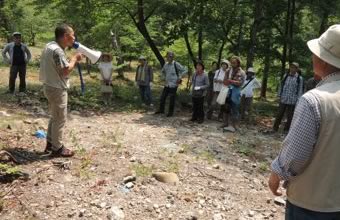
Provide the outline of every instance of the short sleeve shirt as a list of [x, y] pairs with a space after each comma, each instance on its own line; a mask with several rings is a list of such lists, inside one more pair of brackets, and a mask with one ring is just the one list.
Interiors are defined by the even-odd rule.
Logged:
[[40, 79], [45, 85], [56, 88], [65, 89], [69, 89], [69, 78], [63, 74], [63, 69], [69, 67], [69, 63], [65, 53], [63, 49], [55, 42], [49, 42], [46, 46], [41, 56], [40, 71]]

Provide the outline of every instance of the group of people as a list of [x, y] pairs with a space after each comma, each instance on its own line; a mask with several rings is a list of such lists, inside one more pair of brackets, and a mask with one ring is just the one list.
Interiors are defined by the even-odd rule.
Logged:
[[[288, 133], [283, 143], [283, 147], [278, 156], [271, 165], [271, 173], [268, 184], [274, 195], [282, 195], [279, 189], [281, 180], [285, 182], [284, 186], [287, 190], [286, 220], [331, 220], [340, 219], [340, 178], [337, 172], [340, 166], [339, 151], [340, 136], [336, 133], [340, 130], [340, 25], [333, 25], [320, 38], [309, 41], [308, 46], [313, 54], [313, 66], [315, 78], [306, 82], [308, 89], [318, 86], [303, 95], [303, 81], [297, 63], [291, 63], [289, 71], [283, 78], [279, 92], [280, 102], [278, 115], [274, 124], [274, 131], [277, 131], [286, 111], [287, 119], [285, 129]], [[217, 69], [217, 63], [213, 63], [213, 69], [206, 75], [204, 63], [199, 60], [195, 66], [195, 72], [192, 77], [192, 91], [193, 111], [191, 121], [203, 122], [205, 116], [204, 111], [205, 96], [208, 104], [207, 118], [212, 119], [214, 111], [218, 111], [217, 118], [223, 120], [225, 129], [232, 131], [236, 130], [241, 115], [245, 115], [251, 105], [253, 94], [253, 89], [259, 87], [260, 83], [256, 80], [254, 68], [249, 68], [245, 73], [241, 68], [241, 59], [233, 56], [230, 60], [223, 60]], [[75, 39], [73, 29], [64, 23], [55, 28], [55, 40], [46, 45], [42, 53], [40, 67], [40, 79], [43, 84], [44, 94], [48, 100], [51, 116], [48, 126], [47, 141], [45, 151], [56, 157], [70, 157], [74, 155], [73, 151], [65, 147], [63, 143], [63, 133], [66, 120], [69, 82], [69, 75], [77, 63], [82, 59], [82, 55], [78, 53], [67, 59], [64, 50], [68, 47], [72, 47]], [[165, 81], [160, 104], [157, 114], [165, 113], [165, 100], [170, 96], [169, 110], [167, 116], [173, 116], [177, 89], [187, 71], [182, 65], [174, 60], [174, 53], [167, 52], [167, 61], [162, 70], [162, 77]], [[24, 93], [26, 88], [24, 79], [26, 66], [31, 57], [28, 48], [20, 42], [21, 34], [17, 32], [13, 34], [15, 42], [7, 45], [3, 51], [4, 60], [11, 64], [10, 75], [9, 92], [14, 93], [15, 78], [18, 72], [21, 80], [20, 91]], [[145, 57], [140, 57], [136, 75], [136, 81], [140, 89], [143, 102], [147, 105], [151, 104], [150, 84], [153, 80], [152, 68], [148, 66]], [[102, 72], [102, 85], [110, 86], [112, 76], [110, 63], [112, 58], [105, 54], [99, 67]], [[245, 106], [241, 108], [244, 113], [240, 113], [241, 102]], [[10, 58], [5, 54], [9, 53]]]

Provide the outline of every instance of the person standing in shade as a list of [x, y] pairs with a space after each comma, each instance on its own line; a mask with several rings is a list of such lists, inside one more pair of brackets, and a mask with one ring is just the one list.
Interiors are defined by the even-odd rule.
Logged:
[[219, 106], [216, 100], [223, 86], [223, 81], [225, 77], [227, 71], [230, 65], [229, 61], [227, 60], [222, 60], [220, 69], [215, 71], [215, 74], [213, 80], [213, 96], [211, 104], [207, 112], [207, 119], [212, 119], [213, 113], [218, 107], [220, 111], [218, 118], [222, 118], [222, 110], [220, 104]]
[[2, 57], [3, 55], [4, 62], [10, 65], [9, 88], [10, 89], [6, 92], [14, 95], [15, 91], [15, 84], [18, 73], [19, 73], [19, 77], [20, 81], [19, 90], [20, 93], [25, 93], [26, 91], [26, 68], [28, 63], [31, 59], [31, 55], [30, 51], [26, 45], [22, 43], [22, 37], [21, 33], [17, 32], [13, 32], [13, 37], [14, 41], [10, 43], [5, 46], [2, 52]]
[[182, 81], [182, 77], [187, 73], [187, 69], [185, 68], [179, 63], [174, 60], [174, 53], [172, 52], [167, 52], [166, 58], [167, 60], [166, 64], [163, 67], [161, 71], [161, 78], [165, 81], [165, 85], [160, 99], [160, 103], [159, 110], [154, 113], [157, 114], [163, 114], [165, 111], [165, 105], [167, 97], [170, 96], [169, 113], [168, 111], [167, 117], [172, 117], [174, 113], [175, 103], [178, 86], [180, 85]]
[[303, 94], [303, 80], [302, 76], [298, 73], [299, 69], [299, 64], [295, 62], [290, 64], [289, 73], [285, 74], [283, 79], [281, 83], [280, 90], [278, 95], [280, 99], [279, 109], [274, 123], [273, 130], [276, 133], [286, 112], [287, 115], [287, 121], [284, 128], [284, 132], [288, 132], [290, 127], [294, 112], [295, 106], [298, 100]]
[[254, 89], [256, 89], [261, 88], [261, 84], [257, 79], [255, 76], [255, 71], [253, 67], [249, 67], [246, 73], [246, 79], [241, 89], [241, 103], [240, 107], [241, 117], [242, 120], [246, 118], [251, 112], [252, 102], [253, 104]]
[[193, 122], [197, 121], [200, 124], [204, 122], [204, 98], [206, 94], [206, 91], [209, 86], [209, 80], [207, 75], [204, 71], [204, 66], [203, 62], [199, 61], [196, 64], [196, 71], [192, 78], [192, 101], [193, 105], [192, 110], [192, 118], [189, 120]]
[[55, 30], [55, 40], [47, 44], [44, 49], [41, 56], [40, 71], [40, 80], [43, 84], [44, 94], [48, 101], [51, 117], [48, 126], [47, 139], [47, 143], [45, 151], [47, 153], [51, 153], [52, 156], [70, 157], [74, 155], [73, 151], [65, 147], [63, 143], [63, 136], [67, 115], [67, 109], [69, 82], [69, 76], [76, 65], [83, 57], [80, 53], [75, 54], [69, 62], [64, 51], [67, 48], [71, 48], [75, 40], [74, 31], [68, 24], [59, 24]]
[[300, 98], [295, 111], [291, 128], [282, 145], [282, 148], [278, 156], [271, 164], [271, 174], [268, 183], [271, 192], [276, 196], [281, 196], [283, 193], [279, 189], [281, 181], [285, 181], [283, 185], [287, 190], [287, 196], [285, 220], [336, 220], [340, 219], [340, 177], [339, 173], [340, 161], [340, 137], [339, 133], [340, 129], [340, 25], [333, 25], [317, 39], [308, 41], [307, 45], [312, 53], [313, 68], [315, 76], [322, 79], [315, 89], [309, 91]]
[[207, 90], [207, 97], [206, 95], [208, 109], [210, 108], [214, 95], [214, 88], [213, 90], [214, 83], [214, 79], [215, 73], [218, 69], [218, 63], [214, 61], [213, 63], [212, 61], [211, 69], [208, 73], [209, 82], [209, 86]]
[[139, 64], [136, 71], [136, 75], [135, 80], [139, 88], [141, 97], [143, 104], [148, 106], [152, 106], [151, 83], [152, 85], [153, 79], [153, 71], [151, 66], [149, 66], [147, 61], [145, 57], [140, 55], [139, 60]]

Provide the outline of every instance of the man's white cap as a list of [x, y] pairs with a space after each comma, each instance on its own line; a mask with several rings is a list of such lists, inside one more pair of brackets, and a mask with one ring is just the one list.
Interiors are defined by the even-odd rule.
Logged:
[[327, 63], [338, 68], [340, 68], [340, 25], [333, 25], [317, 39], [310, 40], [307, 44], [312, 53]]
[[253, 67], [249, 67], [247, 70], [247, 72], [255, 73], [255, 69]]

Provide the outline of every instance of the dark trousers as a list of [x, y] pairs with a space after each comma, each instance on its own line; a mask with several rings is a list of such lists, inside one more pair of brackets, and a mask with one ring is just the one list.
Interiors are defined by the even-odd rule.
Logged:
[[285, 220], [339, 220], [340, 218], [340, 212], [326, 213], [316, 212], [305, 209], [299, 207], [294, 205], [287, 201], [286, 209]]
[[160, 107], [159, 111], [162, 112], [164, 112], [165, 108], [166, 99], [169, 95], [170, 97], [169, 111], [168, 114], [171, 115], [174, 113], [175, 102], [176, 98], [177, 87], [173, 88], [168, 87], [164, 87], [161, 97], [160, 102]]
[[274, 131], [278, 131], [282, 120], [286, 112], [287, 116], [287, 123], [285, 124], [284, 131], [287, 132], [289, 131], [293, 116], [294, 115], [295, 105], [291, 105], [280, 103], [279, 106], [278, 114], [277, 114], [273, 128]]
[[251, 109], [253, 101], [253, 97], [245, 97], [244, 94], [241, 98], [240, 111], [241, 115], [241, 119], [245, 119], [246, 117], [246, 115], [250, 115], [251, 111]]
[[150, 105], [152, 101], [151, 93], [151, 89], [150, 86], [147, 86], [139, 85], [139, 88], [142, 101], [144, 103], [147, 105]]
[[204, 97], [193, 97], [192, 100], [193, 106], [192, 111], [192, 119], [197, 120], [204, 120]]
[[19, 88], [19, 92], [25, 92], [26, 90], [26, 65], [22, 65], [18, 66], [16, 65], [12, 65], [10, 68], [9, 86], [9, 91], [12, 93], [14, 93], [15, 89], [15, 82], [18, 74], [19, 72], [20, 83]]

